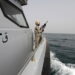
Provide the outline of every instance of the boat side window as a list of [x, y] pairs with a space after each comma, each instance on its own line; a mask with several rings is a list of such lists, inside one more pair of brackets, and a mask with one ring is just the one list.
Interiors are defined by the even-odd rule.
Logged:
[[28, 24], [24, 15], [21, 9], [20, 9], [9, 2], [3, 0], [1, 3], [2, 9], [5, 16], [9, 19], [20, 27], [28, 28]]

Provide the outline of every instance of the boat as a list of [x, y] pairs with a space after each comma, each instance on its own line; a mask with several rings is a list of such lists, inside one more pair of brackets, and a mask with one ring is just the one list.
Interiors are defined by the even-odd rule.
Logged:
[[27, 0], [0, 0], [0, 75], [41, 75], [42, 73], [42, 72], [44, 61], [46, 50], [46, 39], [47, 38], [43, 37], [41, 42], [37, 48], [34, 48], [33, 34], [34, 34], [30, 28], [23, 11], [22, 8], [22, 6], [27, 5]]

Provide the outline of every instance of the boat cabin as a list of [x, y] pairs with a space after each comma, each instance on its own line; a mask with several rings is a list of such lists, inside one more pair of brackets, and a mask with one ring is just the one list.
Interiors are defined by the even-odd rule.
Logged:
[[21, 70], [24, 65], [26, 66], [32, 55], [33, 51], [32, 52], [33, 46], [33, 35], [32, 30], [30, 30], [28, 23], [24, 14], [22, 8], [23, 5], [27, 5], [27, 0], [0, 0], [0, 75], [18, 75], [19, 71]]

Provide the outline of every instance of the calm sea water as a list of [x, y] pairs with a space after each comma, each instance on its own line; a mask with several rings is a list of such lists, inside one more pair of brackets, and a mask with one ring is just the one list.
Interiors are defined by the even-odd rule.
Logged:
[[51, 74], [49, 75], [75, 75], [75, 35], [73, 34], [45, 34], [47, 38], [48, 43], [50, 52], [51, 64], [50, 63], [51, 67]]

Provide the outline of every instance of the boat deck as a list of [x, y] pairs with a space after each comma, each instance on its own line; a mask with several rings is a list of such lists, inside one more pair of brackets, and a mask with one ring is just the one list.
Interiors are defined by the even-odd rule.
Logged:
[[34, 60], [32, 61], [31, 59], [30, 61], [25, 69], [23, 67], [23, 71], [22, 71], [17, 75], [41, 75], [42, 70], [43, 66], [44, 60], [46, 49], [46, 39], [44, 38], [37, 49], [35, 49], [36, 51], [34, 55]]

